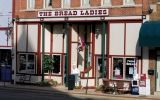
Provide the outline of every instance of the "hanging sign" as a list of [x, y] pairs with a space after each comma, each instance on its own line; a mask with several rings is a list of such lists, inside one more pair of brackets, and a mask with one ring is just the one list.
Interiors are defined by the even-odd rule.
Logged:
[[38, 17], [69, 17], [84, 16], [108, 16], [108, 9], [79, 9], [77, 10], [58, 10], [44, 11], [38, 11]]

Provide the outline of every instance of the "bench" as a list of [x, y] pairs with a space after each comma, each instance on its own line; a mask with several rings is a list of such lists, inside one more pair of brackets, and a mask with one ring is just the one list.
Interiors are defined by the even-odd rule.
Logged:
[[104, 87], [103, 88], [103, 92], [105, 92], [116, 94], [114, 93], [123, 94], [131, 91], [131, 82], [130, 81], [122, 80], [103, 80]]

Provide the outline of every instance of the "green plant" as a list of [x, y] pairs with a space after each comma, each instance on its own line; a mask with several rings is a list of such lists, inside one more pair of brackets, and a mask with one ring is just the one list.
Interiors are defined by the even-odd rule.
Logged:
[[54, 79], [47, 79], [49, 80], [45, 80], [37, 83], [37, 85], [42, 87], [45, 86], [54, 86], [54, 87], [58, 85], [58, 82], [53, 80]]
[[45, 54], [44, 61], [44, 70], [49, 72], [50, 80], [51, 78], [51, 74], [54, 67], [53, 65], [54, 61], [50, 56], [46, 55]]

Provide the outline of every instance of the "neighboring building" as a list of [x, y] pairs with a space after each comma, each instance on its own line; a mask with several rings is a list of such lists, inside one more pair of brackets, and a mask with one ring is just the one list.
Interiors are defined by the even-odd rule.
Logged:
[[[85, 88], [87, 81], [89, 87], [92, 88], [102, 84], [102, 78], [110, 79], [115, 80], [126, 80], [130, 81], [136, 73], [140, 75], [147, 66], [143, 66], [142, 59], [143, 55], [143, 51], [139, 45], [139, 31], [144, 20], [147, 20], [146, 14], [148, 14], [148, 0], [13, 0], [14, 10], [13, 8], [15, 22], [14, 23], [14, 53], [13, 64], [14, 70], [16, 74], [16, 81], [19, 82], [20, 74], [31, 74], [31, 84], [42, 80], [41, 79], [43, 74], [42, 66], [42, 62], [43, 54], [51, 56], [55, 60], [52, 78], [60, 83], [65, 84], [65, 79], [66, 75], [70, 75], [72, 71], [73, 65], [76, 65], [80, 71], [80, 77], [81, 85]], [[49, 75], [46, 71], [45, 78], [48, 78]]]
[[[10, 0], [0, 0], [0, 76], [0, 81], [4, 81], [2, 80], [3, 74], [1, 77], [1, 72], [2, 72], [1, 70], [3, 70], [2, 67], [2, 66], [7, 65], [11, 67], [8, 69], [11, 69], [12, 61], [11, 55], [12, 45], [12, 20], [11, 22], [12, 18], [12, 1]], [[7, 79], [8, 77], [9, 76], [11, 75], [6, 75]], [[7, 5], [8, 7], [5, 6]], [[12, 73], [7, 73], [10, 74]], [[11, 80], [11, 77], [10, 78]]]
[[150, 8], [149, 13], [150, 11], [149, 21], [145, 22], [142, 26], [140, 33], [140, 46], [142, 46], [143, 58], [143, 69], [144, 69], [142, 73], [147, 73], [148, 77], [151, 81], [151, 92], [153, 95], [156, 90], [156, 92], [160, 91], [160, 59], [160, 33], [159, 35], [160, 31], [160, 0], [149, 0]]

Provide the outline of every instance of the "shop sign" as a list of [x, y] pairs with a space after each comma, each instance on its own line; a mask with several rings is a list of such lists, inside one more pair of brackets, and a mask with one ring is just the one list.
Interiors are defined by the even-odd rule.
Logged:
[[84, 9], [86, 10], [82, 9], [77, 9], [79, 10], [58, 10], [44, 11], [39, 11], [38, 13], [38, 17], [69, 17], [84, 16], [108, 16], [108, 9]]

